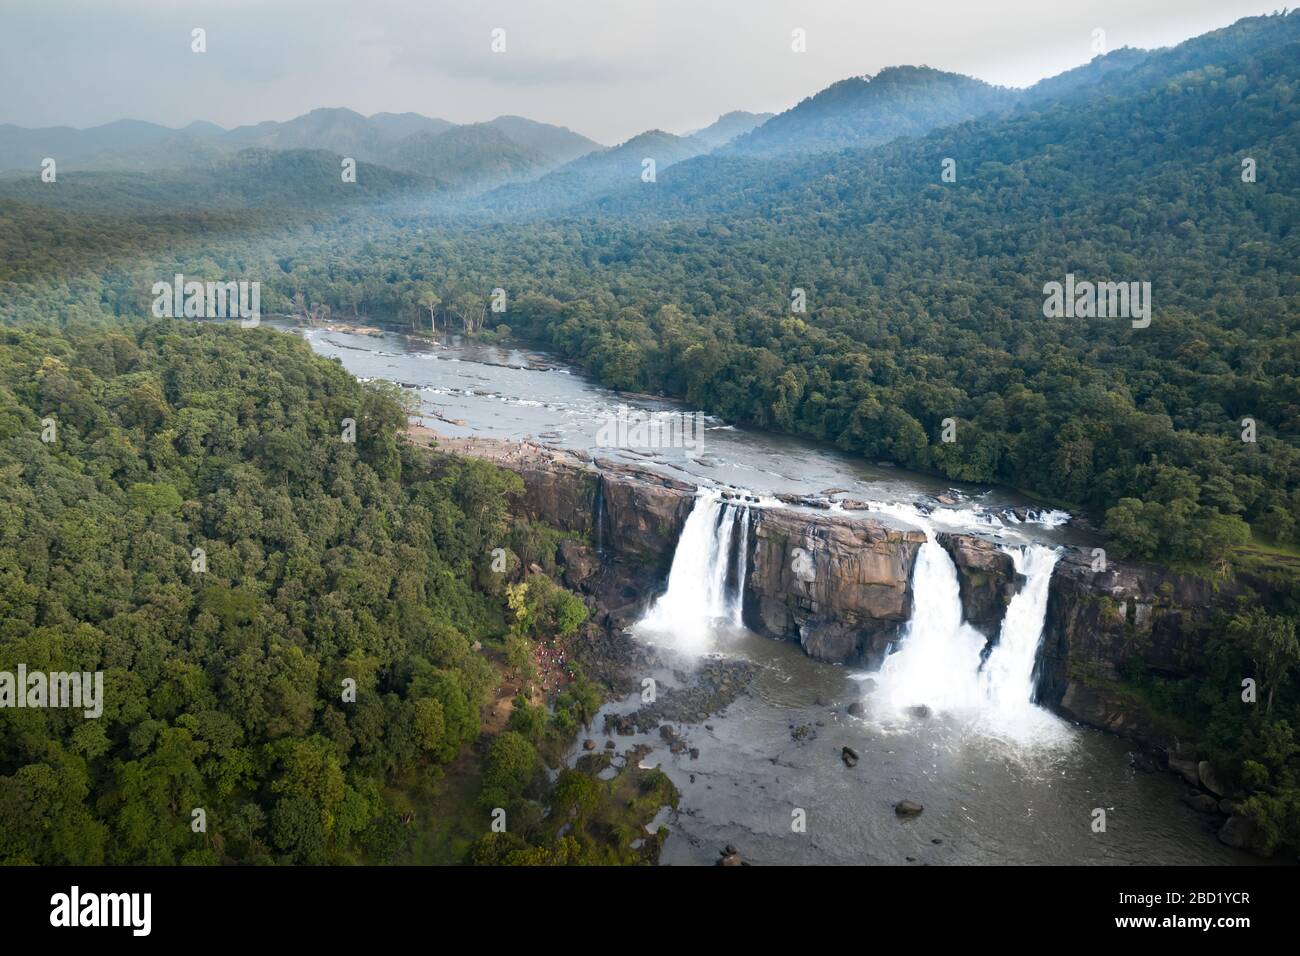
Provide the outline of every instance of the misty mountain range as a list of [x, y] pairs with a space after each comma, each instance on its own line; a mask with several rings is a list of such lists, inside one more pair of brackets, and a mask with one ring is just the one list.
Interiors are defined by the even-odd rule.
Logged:
[[487, 122], [460, 125], [414, 113], [377, 113], [368, 117], [346, 108], [320, 108], [285, 122], [270, 121], [229, 129], [199, 120], [179, 130], [129, 118], [82, 130], [65, 127], [30, 129], [0, 124], [0, 173], [38, 170], [44, 157], [54, 157], [61, 172], [129, 172], [211, 170], [245, 150], [321, 151], [417, 177], [438, 190], [469, 196], [506, 186], [501, 199], [530, 208], [552, 208], [640, 179], [643, 159], [653, 158], [658, 172], [686, 159], [717, 151], [727, 155], [770, 159], [879, 145], [901, 136], [918, 135], [1132, 68], [1149, 54], [1126, 48], [1095, 59], [1091, 64], [1020, 91], [994, 86], [969, 77], [922, 66], [900, 66], [840, 81], [778, 114], [731, 111], [706, 127], [679, 135], [654, 128], [608, 148], [570, 129], [515, 116], [502, 116]]
[[[1226, 46], [1241, 54], [1292, 29], [1286, 17], [1275, 30], [1234, 29], [1212, 33], [1174, 48], [1150, 51], [1122, 48], [1022, 90], [994, 86], [970, 77], [925, 66], [897, 66], [834, 83], [779, 114], [730, 111], [709, 126], [680, 135], [653, 128], [608, 148], [570, 129], [511, 115], [463, 126], [415, 113], [377, 113], [368, 117], [344, 108], [321, 108], [284, 122], [271, 121], [228, 129], [200, 121], [179, 130], [127, 119], [88, 129], [0, 127], [0, 187], [8, 196], [35, 198], [56, 206], [95, 199], [115, 205], [192, 192], [203, 207], [252, 206], [274, 198], [284, 205], [308, 206], [389, 197], [498, 213], [540, 215], [615, 201], [624, 212], [654, 203], [689, 201], [699, 209], [718, 205], [736, 183], [777, 176], [807, 165], [805, 178], [821, 175], [820, 158], [846, 150], [864, 150], [982, 119], [1009, 118], [1062, 103], [1130, 94], [1199, 66], [1208, 52]], [[627, 188], [641, 182], [650, 158], [656, 175], [691, 160], [689, 175], [669, 175], [672, 189], [657, 199]], [[38, 176], [41, 160], [54, 156], [66, 190], [49, 196]], [[338, 192], [340, 157], [351, 157], [359, 163], [357, 189]], [[259, 170], [259, 182], [248, 182], [250, 169]], [[131, 178], [146, 175], [157, 189]]]
[[0, 174], [38, 170], [44, 157], [53, 157], [62, 172], [214, 172], [220, 179], [223, 164], [267, 164], [250, 156], [235, 160], [243, 150], [320, 151], [407, 175], [382, 177], [385, 187], [421, 186], [464, 197], [494, 192], [486, 201], [536, 211], [551, 211], [640, 180], [644, 159], [654, 159], [656, 173], [685, 160], [715, 152], [722, 156], [777, 159], [873, 146], [1088, 87], [1138, 67], [1151, 53], [1124, 48], [1022, 91], [997, 87], [966, 76], [922, 66], [899, 66], [837, 82], [779, 114], [732, 111], [705, 128], [678, 135], [654, 128], [608, 148], [572, 130], [518, 116], [502, 116], [487, 122], [460, 125], [414, 113], [377, 113], [368, 117], [345, 108], [320, 108], [285, 122], [270, 121], [228, 129], [199, 120], [179, 130], [137, 120], [122, 120], [83, 130], [61, 127], [35, 129], [0, 124]]
[[[487, 188], [501, 183], [532, 179], [578, 159], [606, 151], [602, 145], [567, 128], [515, 116], [502, 116], [487, 122], [461, 125], [415, 113], [378, 113], [368, 117], [345, 108], [321, 108], [284, 122], [269, 121], [228, 130], [200, 120], [178, 130], [129, 118], [82, 130], [65, 127], [29, 129], [8, 124], [0, 125], [0, 172], [37, 169], [44, 158], [51, 157], [66, 171], [130, 171], [177, 170], [218, 164], [245, 149], [319, 150], [423, 177], [446, 189]], [[665, 157], [683, 158], [720, 146], [772, 116], [735, 111], [710, 126], [682, 137], [654, 130], [653, 145], [665, 149]], [[642, 136], [615, 148], [632, 147]], [[596, 167], [610, 165], [597, 159]]]

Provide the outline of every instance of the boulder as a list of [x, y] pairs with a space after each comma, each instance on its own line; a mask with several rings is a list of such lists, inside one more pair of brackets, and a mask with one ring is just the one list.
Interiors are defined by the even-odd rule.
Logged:
[[570, 538], [565, 538], [560, 541], [558, 548], [559, 561], [564, 566], [563, 579], [566, 586], [575, 590], [583, 590], [585, 585], [591, 580], [600, 566], [600, 561], [593, 549], [589, 548]]
[[1218, 840], [1228, 846], [1239, 849], [1251, 849], [1258, 843], [1258, 834], [1257, 825], [1247, 817], [1240, 815], [1232, 815], [1218, 831]]
[[1217, 771], [1212, 763], [1203, 760], [1199, 762], [1197, 770], [1200, 786], [1211, 793], [1220, 798], [1227, 796], [1227, 790], [1218, 777]]
[[1199, 764], [1196, 760], [1170, 755], [1168, 759], [1168, 765], [1170, 770], [1180, 775], [1189, 785], [1199, 788], [1200, 784]]
[[859, 717], [863, 717], [865, 710], [864, 704], [860, 701], [854, 701], [848, 705], [847, 712], [850, 716]]
[[1130, 764], [1136, 770], [1146, 773], [1156, 773], [1160, 768], [1158, 762], [1153, 756], [1144, 751], [1136, 751], [1129, 754]]
[[916, 802], [906, 799], [898, 802], [894, 806], [894, 812], [901, 817], [912, 817], [920, 815], [924, 809], [922, 805]]
[[716, 865], [721, 866], [747, 866], [749, 864], [742, 860], [736, 848], [732, 845], [728, 844], [720, 851], [719, 858]]
[[989, 635], [998, 635], [1008, 602], [1018, 588], [1020, 580], [1011, 557], [994, 542], [968, 534], [939, 533], [935, 540], [949, 552], [958, 573], [959, 593], [965, 620]]
[[851, 747], [846, 746], [842, 748], [841, 756], [844, 764], [850, 768], [856, 766], [859, 760], [857, 752]]
[[1182, 797], [1183, 802], [1196, 811], [1202, 813], [1214, 813], [1218, 811], [1218, 799], [1209, 794], [1198, 792], [1185, 792]]

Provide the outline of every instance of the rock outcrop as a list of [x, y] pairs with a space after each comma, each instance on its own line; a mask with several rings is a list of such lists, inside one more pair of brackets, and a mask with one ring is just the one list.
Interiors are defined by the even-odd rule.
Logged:
[[1162, 749], [1178, 749], [1178, 735], [1123, 690], [1123, 669], [1177, 679], [1199, 673], [1211, 612], [1216, 608], [1229, 609], [1240, 592], [1240, 586], [1227, 585], [1216, 588], [1210, 580], [1151, 566], [1108, 562], [1104, 571], [1094, 571], [1090, 557], [1071, 549], [1058, 562], [1051, 581], [1040, 660], [1039, 698], [1072, 718]]
[[978, 628], [988, 636], [995, 638], [999, 633], [1008, 603], [1024, 581], [1016, 572], [1011, 557], [994, 542], [968, 534], [946, 533], [936, 534], [936, 541], [949, 552], [957, 569], [961, 601], [965, 620]]
[[827, 661], [881, 660], [885, 646], [911, 614], [909, 579], [918, 550], [925, 539], [921, 532], [895, 530], [874, 519], [823, 513], [810, 514], [792, 509], [751, 509], [753, 551], [746, 588], [745, 623], [768, 636], [798, 641], [810, 656]]

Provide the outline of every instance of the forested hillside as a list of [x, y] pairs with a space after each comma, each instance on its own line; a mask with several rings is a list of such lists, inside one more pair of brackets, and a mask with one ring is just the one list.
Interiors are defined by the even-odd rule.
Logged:
[[865, 147], [887, 142], [901, 136], [919, 135], [939, 126], [948, 126], [1012, 104], [1016, 98], [1014, 91], [997, 88], [971, 78], [924, 67], [903, 66], [885, 69], [873, 77], [854, 77], [838, 82], [734, 141], [727, 150], [750, 155], [801, 155], [851, 147]]
[[[102, 180], [91, 189], [75, 176], [43, 195], [39, 183], [0, 187], [5, 289], [0, 315], [32, 322], [45, 302], [59, 302], [64, 316], [139, 314], [157, 275], [231, 273], [264, 281], [263, 307], [284, 310], [296, 295], [346, 315], [402, 325], [456, 321], [449, 304], [508, 290], [508, 312], [489, 317], [583, 365], [614, 388], [674, 394], [726, 418], [824, 440], [871, 460], [886, 460], [961, 480], [1008, 484], [1104, 521], [1117, 554], [1196, 563], [1216, 562], [1251, 534], [1288, 546], [1300, 527], [1300, 353], [1295, 271], [1300, 190], [1290, 173], [1300, 158], [1300, 16], [1257, 17], [1161, 52], [1120, 51], [1027, 92], [1010, 109], [879, 146], [774, 160], [719, 152], [690, 159], [691, 142], [656, 133], [576, 161], [533, 184], [496, 191], [502, 218], [431, 212], [420, 190], [389, 189], [369, 204], [336, 205], [324, 183], [309, 176], [296, 189], [320, 200], [276, 218], [275, 185], [288, 179], [269, 175], [252, 193], [266, 204], [237, 214], [214, 209], [186, 217], [154, 215], [135, 192]], [[1044, 286], [1067, 277], [1151, 284], [1152, 322], [1140, 329], [1124, 318], [1044, 318]], [[72, 190], [120, 197], [113, 208], [50, 216]], [[684, 151], [642, 183], [639, 163], [658, 146]], [[941, 441], [943, 420], [955, 419], [957, 441]], [[920, 70], [913, 77], [951, 84], [952, 76]], [[576, 210], [541, 218], [540, 210], [576, 203]], [[806, 311], [792, 311], [794, 290], [804, 291]], [[595, 180], [607, 183], [607, 194], [588, 200]]]
[[[581, 603], [537, 573], [508, 596], [509, 575], [490, 572], [491, 548], [502, 547], [545, 561], [547, 531], [511, 521], [507, 508], [518, 479], [475, 460], [432, 457], [398, 441], [405, 412], [389, 392], [360, 385], [337, 364], [313, 357], [303, 341], [274, 332], [187, 324], [134, 322], [118, 328], [2, 331], [0, 345], [0, 671], [103, 671], [103, 716], [48, 708], [0, 710], [0, 864], [344, 862], [406, 859], [412, 799], [438, 793], [444, 769], [479, 736], [479, 709], [502, 675], [479, 643], [530, 642], [570, 635], [586, 613]], [[534, 707], [528, 737], [511, 729], [508, 764], [489, 748], [481, 799], [462, 826], [485, 833], [490, 806], [520, 804], [540, 765], [535, 749], [554, 719], [569, 739], [578, 718], [590, 716], [590, 689], [582, 681], [551, 717]], [[575, 858], [593, 850], [570, 839], [565, 851]], [[355, 442], [344, 440], [347, 419], [355, 421]]]
[[[601, 147], [597, 143], [567, 129], [514, 116], [503, 116], [489, 122], [462, 126], [415, 113], [378, 113], [368, 117], [344, 108], [319, 108], [284, 122], [268, 121], [226, 130], [211, 123], [195, 122], [180, 130], [134, 120], [123, 120], [83, 130], [62, 127], [31, 129], [0, 123], [0, 171], [32, 172], [39, 169], [46, 156], [55, 159], [61, 170], [142, 171], [202, 169], [244, 150], [322, 151], [425, 176], [459, 186], [500, 184], [499, 165], [526, 157], [529, 172], [546, 171]], [[457, 133], [435, 148], [431, 145], [445, 133]], [[483, 169], [467, 167], [468, 158], [483, 161]], [[448, 169], [437, 166], [444, 152], [450, 155]], [[469, 153], [463, 152], [468, 143], [479, 144]]]

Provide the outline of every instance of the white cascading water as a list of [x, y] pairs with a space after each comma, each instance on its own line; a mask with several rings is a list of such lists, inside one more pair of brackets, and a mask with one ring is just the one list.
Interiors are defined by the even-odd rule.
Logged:
[[700, 489], [677, 544], [665, 593], [657, 599], [636, 627], [640, 630], [664, 636], [679, 650], [697, 653], [707, 648], [713, 628], [719, 620], [735, 623], [739, 621], [747, 535], [748, 515], [742, 521], [742, 552], [738, 587], [729, 594], [727, 585], [732, 538], [738, 514], [748, 510], [742, 506], [723, 502], [717, 490]]
[[749, 516], [748, 509], [742, 509], [739, 515], [740, 535], [737, 551], [737, 563], [736, 586], [732, 608], [732, 623], [737, 627], [743, 627], [744, 592], [746, 580], [747, 564]]
[[963, 620], [956, 569], [948, 553], [934, 538], [932, 529], [925, 523], [926, 541], [919, 550], [912, 576], [912, 615], [906, 627], [897, 651], [886, 658], [879, 672], [879, 699], [896, 710], [922, 705], [941, 710], [966, 710], [978, 706], [980, 696], [977, 675], [986, 638]]
[[936, 711], [965, 714], [983, 731], [1023, 742], [1061, 739], [1066, 726], [1033, 703], [1036, 655], [1042, 636], [1051, 574], [1059, 556], [1054, 550], [1037, 544], [1004, 548], [1025, 583], [1009, 602], [998, 640], [984, 661], [980, 661], [987, 638], [963, 620], [957, 571], [949, 554], [935, 539], [931, 523], [911, 513], [907, 519], [922, 526], [927, 539], [919, 551], [912, 579], [913, 611], [896, 652], [887, 657], [877, 675], [877, 700], [896, 712], [923, 705]]
[[1055, 550], [1040, 545], [1032, 544], [1022, 548], [1008, 549], [1017, 572], [1025, 577], [1025, 583], [1008, 604], [997, 644], [990, 653], [980, 674], [983, 697], [992, 706], [1002, 711], [1016, 712], [1033, 703], [1035, 695], [1035, 667], [1038, 647], [1042, 636], [1051, 576], [1059, 556]]
[[[908, 506], [881, 505], [874, 508], [923, 527], [927, 540], [919, 549], [912, 576], [912, 614], [895, 653], [889, 655], [876, 675], [875, 701], [898, 713], [923, 705], [936, 712], [966, 715], [978, 730], [1022, 742], [1040, 742], [1062, 736], [1067, 726], [1033, 703], [1035, 663], [1042, 634], [1051, 574], [1059, 555], [1052, 549], [1036, 544], [1005, 548], [1025, 582], [1009, 602], [998, 641], [984, 660], [987, 637], [964, 621], [957, 570], [947, 550], [937, 540], [931, 520]], [[742, 626], [743, 592], [747, 570], [749, 514], [746, 505], [723, 500], [717, 490], [701, 488], [678, 541], [665, 590], [635, 627], [686, 653], [698, 654], [707, 650], [718, 625]], [[733, 538], [739, 523], [734, 587], [728, 587]]]

